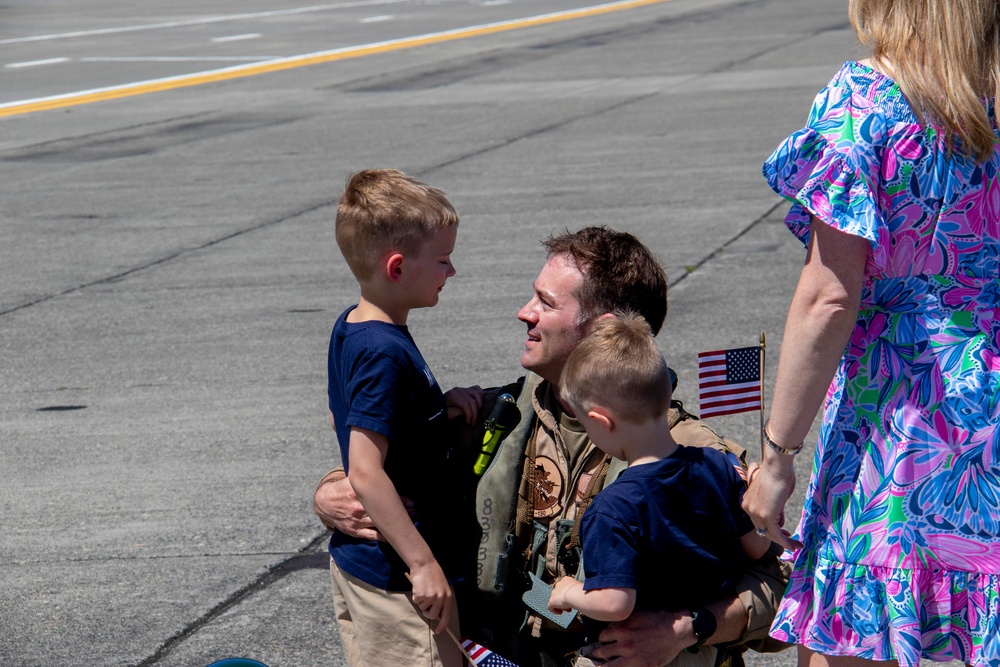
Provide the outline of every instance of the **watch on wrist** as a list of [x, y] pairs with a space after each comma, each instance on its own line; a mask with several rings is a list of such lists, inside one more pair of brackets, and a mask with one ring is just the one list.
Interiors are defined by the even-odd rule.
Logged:
[[686, 649], [692, 653], [698, 652], [699, 647], [703, 645], [706, 641], [714, 635], [717, 629], [717, 620], [714, 614], [708, 609], [704, 608], [692, 611], [692, 630], [697, 640], [695, 644]]

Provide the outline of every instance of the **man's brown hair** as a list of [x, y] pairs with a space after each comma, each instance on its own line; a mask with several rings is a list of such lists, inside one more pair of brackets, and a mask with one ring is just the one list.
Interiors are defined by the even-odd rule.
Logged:
[[553, 236], [543, 242], [549, 256], [562, 255], [570, 257], [584, 276], [578, 297], [583, 322], [589, 322], [603, 314], [629, 310], [644, 317], [655, 337], [662, 327], [667, 311], [667, 280], [663, 267], [648, 248], [632, 234], [613, 230], [605, 226], [584, 228], [576, 232]]
[[352, 272], [359, 281], [370, 279], [374, 273], [378, 262], [390, 251], [397, 250], [405, 255], [417, 253], [430, 233], [459, 224], [458, 214], [443, 192], [395, 169], [372, 169], [360, 171], [350, 176], [339, 200], [335, 226], [337, 244]]
[[671, 386], [668, 367], [652, 335], [651, 328], [642, 316], [634, 313], [623, 313], [612, 317], [603, 317], [594, 322], [589, 333], [577, 346], [569, 357], [563, 369], [559, 385], [562, 399], [579, 411], [586, 411], [597, 406], [607, 408], [619, 418], [638, 424], [663, 415], [670, 406]]

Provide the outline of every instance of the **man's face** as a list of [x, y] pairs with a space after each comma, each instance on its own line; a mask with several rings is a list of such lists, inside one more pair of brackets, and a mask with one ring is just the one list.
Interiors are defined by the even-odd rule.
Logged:
[[562, 369], [569, 356], [586, 334], [587, 326], [580, 323], [580, 307], [577, 297], [584, 277], [570, 257], [563, 255], [556, 255], [549, 258], [534, 283], [534, 297], [518, 312], [518, 319], [527, 324], [527, 339], [521, 359], [521, 365], [557, 386]]

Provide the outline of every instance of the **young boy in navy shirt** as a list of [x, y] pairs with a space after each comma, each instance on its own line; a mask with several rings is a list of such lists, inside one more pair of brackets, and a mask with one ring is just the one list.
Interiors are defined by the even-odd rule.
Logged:
[[[687, 610], [698, 613], [702, 606], [727, 595], [743, 573], [745, 558], [758, 559], [767, 551], [770, 541], [757, 535], [740, 505], [745, 485], [739, 471], [743, 470], [737, 458], [709, 448], [685, 447], [672, 440], [667, 415], [672, 390], [667, 367], [646, 321], [634, 314], [602, 317], [568, 358], [560, 382], [561, 398], [571, 407], [597, 448], [628, 463], [628, 469], [596, 496], [581, 518], [580, 531], [585, 581], [566, 576], [555, 583], [548, 605], [553, 613], [574, 609], [597, 621], [624, 621], [635, 608], [672, 611]], [[707, 665], [714, 665], [715, 647], [700, 647]], [[595, 664], [579, 657], [576, 664]]]
[[[335, 531], [330, 541], [331, 571], [338, 626], [350, 667], [417, 665], [460, 667], [464, 656], [445, 630], [458, 634], [458, 615], [452, 586], [475, 557], [455, 546], [463, 534], [470, 535], [475, 526], [466, 529], [457, 490], [462, 484], [461, 457], [451, 450], [446, 425], [449, 409], [472, 422], [483, 399], [479, 388], [455, 389], [443, 394], [406, 327], [409, 310], [434, 306], [447, 279], [456, 273], [451, 261], [459, 217], [443, 192], [395, 170], [364, 170], [351, 176], [339, 201], [336, 223], [336, 242], [360, 286], [360, 301], [340, 315], [332, 331], [328, 359], [329, 406], [345, 469], [358, 498], [387, 542], [358, 539]], [[413, 519], [400, 497], [413, 500]]]

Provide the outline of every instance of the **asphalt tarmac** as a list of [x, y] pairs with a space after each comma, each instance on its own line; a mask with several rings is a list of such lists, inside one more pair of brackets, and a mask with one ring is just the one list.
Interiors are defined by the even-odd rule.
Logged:
[[[462, 215], [453, 277], [436, 308], [412, 313], [410, 328], [442, 386], [503, 384], [517, 377], [526, 328], [515, 319], [545, 258], [539, 241], [554, 232], [600, 223], [638, 234], [663, 260], [671, 280], [670, 313], [659, 343], [681, 379], [677, 396], [697, 412], [696, 353], [753, 344], [766, 332], [769, 397], [787, 308], [805, 252], [781, 224], [786, 206], [764, 183], [759, 166], [783, 137], [802, 126], [813, 97], [844, 61], [859, 56], [843, 0], [653, 0], [590, 6], [583, 0], [377, 0], [306, 6], [265, 0], [144, 3], [13, 0], [0, 6], [0, 530], [0, 665], [203, 666], [225, 657], [246, 656], [276, 667], [344, 665], [330, 603], [324, 530], [310, 510], [313, 487], [340, 458], [325, 407], [325, 354], [330, 326], [358, 293], [332, 239], [335, 203], [348, 173], [364, 167], [397, 167], [447, 191]], [[757, 453], [758, 416], [752, 413], [712, 419], [710, 423]], [[790, 652], [747, 658], [752, 667], [794, 665]]]

